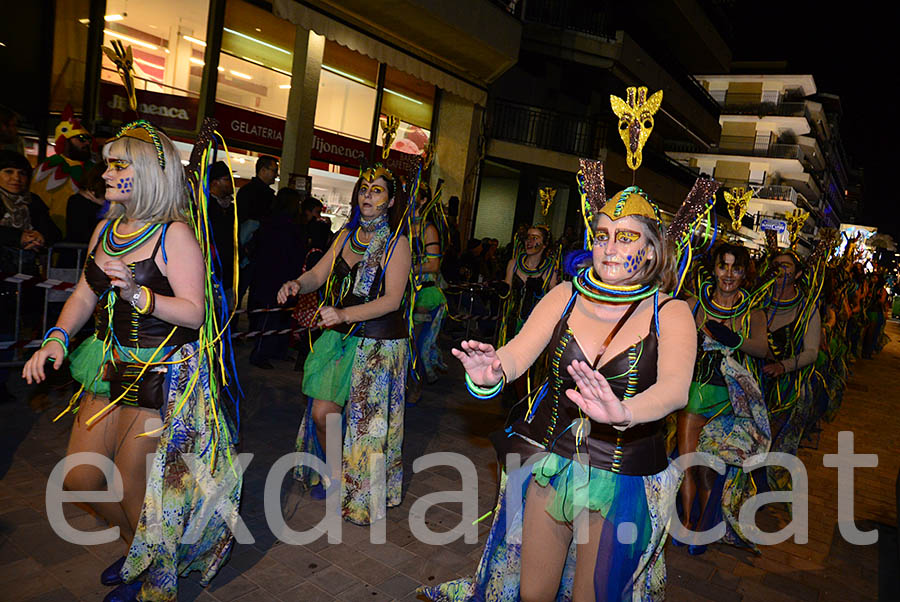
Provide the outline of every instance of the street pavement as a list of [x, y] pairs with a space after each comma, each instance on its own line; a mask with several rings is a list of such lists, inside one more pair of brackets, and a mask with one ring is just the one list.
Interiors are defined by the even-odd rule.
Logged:
[[[179, 600], [232, 601], [417, 601], [413, 590], [474, 572], [491, 518], [478, 523], [479, 542], [468, 545], [461, 540], [442, 546], [427, 545], [412, 536], [409, 519], [422, 520], [434, 532], [448, 531], [462, 522], [460, 503], [412, 506], [419, 498], [433, 492], [460, 490], [460, 473], [443, 465], [414, 472], [413, 460], [431, 452], [446, 451], [461, 453], [475, 464], [478, 476], [478, 517], [491, 510], [496, 494], [498, 468], [487, 434], [502, 427], [504, 414], [497, 399], [482, 403], [466, 395], [459, 364], [447, 353], [450, 373], [426, 388], [419, 404], [406, 410], [404, 453], [404, 499], [402, 505], [388, 511], [385, 544], [370, 544], [368, 529], [343, 523], [342, 543], [330, 543], [324, 535], [304, 546], [279, 542], [266, 523], [263, 488], [275, 460], [292, 451], [305, 403], [299, 393], [300, 375], [290, 362], [275, 362], [275, 370], [261, 370], [248, 364], [249, 342], [238, 348], [240, 376], [246, 395], [241, 410], [241, 451], [255, 454], [245, 474], [241, 516], [255, 539], [252, 544], [237, 544], [228, 563], [205, 590], [192, 575], [179, 581]], [[712, 545], [704, 556], [690, 557], [685, 549], [667, 545], [668, 600], [823, 601], [878, 599], [879, 578], [897, 580], [898, 565], [885, 550], [896, 549], [897, 508], [895, 486], [900, 464], [900, 419], [896, 391], [900, 378], [900, 328], [894, 322], [887, 326], [892, 342], [875, 359], [856, 362], [839, 416], [820, 433], [816, 447], [802, 448], [800, 456], [809, 475], [809, 543], [786, 542], [762, 548], [759, 556], [724, 545]], [[0, 601], [100, 601], [109, 589], [99, 584], [99, 573], [126, 550], [122, 542], [93, 546], [76, 546], [57, 537], [46, 519], [45, 487], [49, 473], [65, 453], [71, 417], [52, 422], [67, 399], [65, 387], [35, 390], [14, 376], [9, 385], [19, 402], [0, 405]], [[855, 469], [855, 519], [860, 530], [878, 529], [882, 542], [866, 546], [851, 545], [840, 535], [837, 522], [837, 469], [823, 466], [823, 455], [837, 451], [838, 431], [853, 431], [856, 453], [878, 454], [878, 467]], [[299, 532], [314, 528], [323, 516], [325, 503], [304, 495], [289, 477], [282, 481], [280, 503], [286, 525]], [[64, 505], [71, 526], [85, 531], [106, 528], [94, 516], [71, 504]], [[769, 532], [789, 524], [786, 511], [769, 505], [758, 513], [758, 524]]]

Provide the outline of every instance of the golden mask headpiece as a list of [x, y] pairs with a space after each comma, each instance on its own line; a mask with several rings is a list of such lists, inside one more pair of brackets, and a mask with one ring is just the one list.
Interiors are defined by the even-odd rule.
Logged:
[[799, 208], [786, 215], [785, 219], [790, 236], [790, 244], [792, 249], [795, 248], [799, 238], [799, 234], [802, 228], [809, 216], [809, 213], [802, 209]]
[[627, 100], [611, 95], [610, 100], [613, 111], [619, 119], [618, 130], [627, 152], [626, 163], [630, 169], [637, 170], [642, 161], [642, 150], [654, 126], [653, 115], [657, 112], [661, 105], [663, 94], [661, 90], [647, 98], [647, 87], [627, 87]]
[[111, 138], [108, 142], [112, 142], [125, 137], [139, 140], [146, 143], [151, 144], [155, 147], [157, 158], [160, 168], [164, 170], [166, 166], [166, 161], [163, 146], [157, 129], [152, 124], [145, 120], [138, 120], [128, 124], [121, 128], [115, 137]]
[[741, 186], [728, 191], [728, 190], [723, 191], [723, 195], [726, 201], [727, 209], [732, 220], [732, 229], [737, 232], [740, 228], [742, 219], [746, 212], [749, 201], [752, 197], [753, 191], [751, 188], [745, 192]]
[[539, 189], [542, 215], [546, 216], [548, 213], [556, 194], [557, 190], [551, 187], [546, 187]]
[[387, 167], [380, 163], [378, 163], [364, 170], [361, 175], [364, 180], [371, 183], [372, 182], [380, 177], [385, 179], [387, 181], [394, 182], [394, 177], [392, 172]]

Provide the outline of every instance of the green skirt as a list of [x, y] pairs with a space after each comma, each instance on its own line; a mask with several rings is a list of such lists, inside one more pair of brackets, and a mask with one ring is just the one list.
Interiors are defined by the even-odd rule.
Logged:
[[683, 411], [689, 413], [701, 415], [707, 418], [714, 416], [720, 412], [730, 404], [729, 392], [727, 386], [721, 386], [692, 382], [690, 386], [688, 403]]
[[[110, 397], [110, 383], [101, 378], [104, 363], [112, 359], [111, 352], [104, 353], [104, 343], [94, 335], [91, 335], [69, 354], [70, 366], [70, 371], [74, 379], [84, 386], [84, 390], [99, 396]], [[157, 350], [156, 348], [136, 348], [117, 346], [119, 357], [123, 358], [131, 358], [131, 353], [142, 362], [148, 362]], [[168, 353], [174, 347], [168, 346], [161, 349], [156, 355], [157, 362]], [[122, 404], [133, 405], [123, 400]]]
[[446, 304], [446, 299], [442, 290], [436, 284], [420, 290], [416, 296], [415, 303], [415, 311], [430, 312], [439, 306]]
[[351, 335], [344, 340], [345, 334], [332, 330], [326, 330], [316, 341], [304, 364], [302, 387], [303, 394], [316, 399], [330, 401], [343, 407], [348, 400], [351, 386], [353, 365], [359, 338]]
[[606, 517], [614, 500], [618, 475], [608, 470], [594, 467], [588, 467], [574, 460], [550, 453], [535, 464], [532, 471], [535, 482], [544, 487], [551, 485], [556, 492], [546, 506], [546, 510], [555, 520], [563, 522], [571, 522], [578, 513], [585, 508], [591, 511], [595, 511]]

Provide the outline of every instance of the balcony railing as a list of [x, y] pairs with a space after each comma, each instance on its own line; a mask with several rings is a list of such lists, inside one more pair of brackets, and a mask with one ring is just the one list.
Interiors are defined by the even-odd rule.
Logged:
[[489, 115], [488, 124], [489, 137], [583, 157], [600, 158], [606, 146], [607, 123], [581, 116], [563, 114], [549, 109], [532, 107], [508, 101], [497, 100], [493, 102]]
[[796, 205], [798, 201], [798, 197], [799, 193], [791, 186], [777, 185], [762, 186], [755, 190], [755, 196], [762, 199], [773, 200], [790, 201]]
[[601, 0], [586, 2], [582, 0], [528, 0], [525, 5], [525, 20], [563, 29], [575, 31], [608, 38], [615, 38], [615, 28], [611, 16], [611, 8], [608, 2]]
[[804, 150], [797, 144], [770, 143], [768, 137], [722, 136], [718, 146], [704, 148], [690, 142], [670, 141], [666, 142], [665, 151], [672, 152], [748, 156], [778, 158], [805, 160]]

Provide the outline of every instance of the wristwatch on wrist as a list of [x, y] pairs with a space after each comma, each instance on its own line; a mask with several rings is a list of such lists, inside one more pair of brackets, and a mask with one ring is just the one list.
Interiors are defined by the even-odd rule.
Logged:
[[137, 307], [142, 291], [142, 287], [137, 287], [136, 292], [132, 294], [130, 302], [133, 307]]

